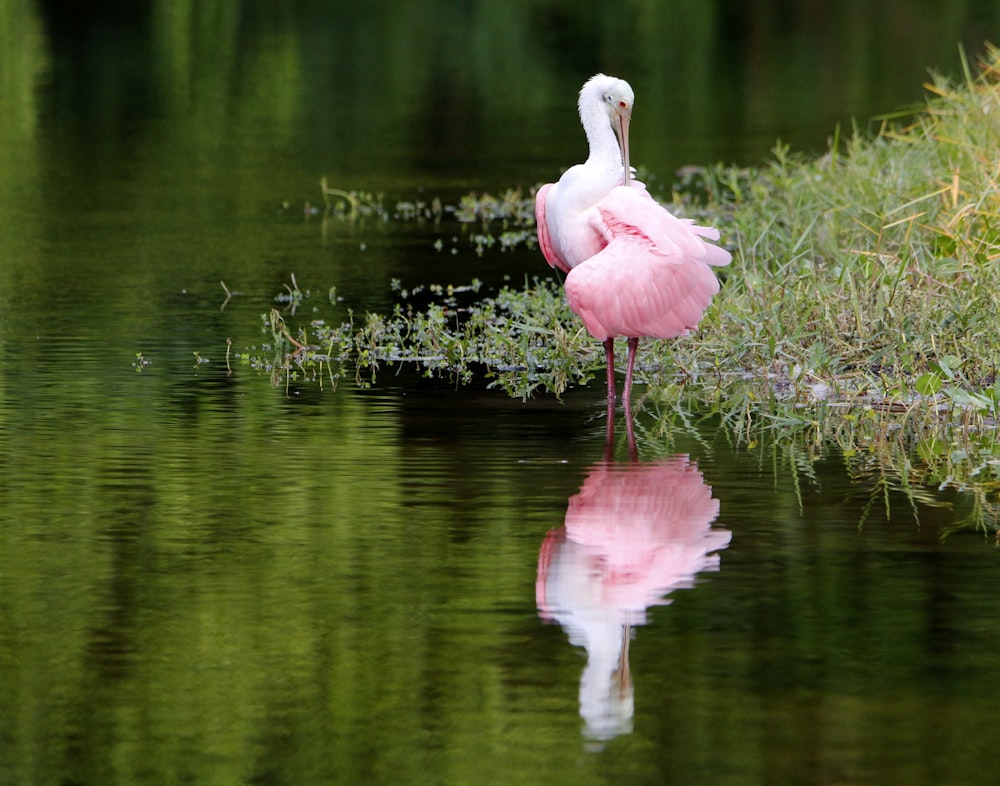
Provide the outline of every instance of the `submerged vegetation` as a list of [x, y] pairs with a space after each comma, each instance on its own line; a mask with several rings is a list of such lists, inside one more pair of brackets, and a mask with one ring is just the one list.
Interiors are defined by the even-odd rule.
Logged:
[[[992, 49], [974, 74], [967, 63], [962, 81], [939, 79], [927, 86], [930, 96], [921, 111], [884, 117], [876, 135], [836, 133], [828, 152], [819, 158], [800, 157], [779, 144], [769, 164], [751, 169], [722, 166], [685, 171], [668, 199], [673, 210], [718, 226], [735, 259], [721, 274], [724, 288], [694, 336], [672, 342], [645, 342], [640, 352], [639, 381], [647, 383], [646, 406], [672, 427], [698, 417], [718, 417], [738, 439], [754, 445], [762, 428], [783, 431], [790, 465], [807, 467], [819, 448], [835, 444], [858, 474], [879, 472], [889, 485], [911, 490], [930, 484], [975, 489], [978, 517], [995, 523], [1000, 485], [1000, 449], [994, 445], [1000, 386], [1000, 55]], [[280, 299], [286, 310], [262, 315], [264, 330], [271, 338], [264, 349], [240, 353], [239, 361], [273, 375], [275, 384], [333, 384], [346, 373], [369, 385], [385, 367], [406, 362], [464, 384], [478, 378], [521, 398], [544, 390], [559, 395], [603, 372], [603, 353], [566, 306], [559, 281], [538, 278], [487, 293], [478, 281], [415, 292], [398, 287], [392, 313], [347, 314], [342, 321], [296, 320], [295, 307], [305, 296], [294, 279]], [[362, 216], [404, 220], [453, 221], [466, 227], [467, 252], [534, 244], [533, 190], [464, 197], [458, 204], [400, 203], [391, 212], [380, 195], [338, 191], [323, 182], [327, 219], [346, 221]]]

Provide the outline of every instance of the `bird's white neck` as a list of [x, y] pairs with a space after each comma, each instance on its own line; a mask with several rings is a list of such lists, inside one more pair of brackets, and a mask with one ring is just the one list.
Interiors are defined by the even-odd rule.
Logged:
[[598, 167], [609, 175], [620, 177], [623, 171], [622, 154], [614, 131], [611, 125], [606, 105], [599, 91], [585, 91], [580, 95], [579, 106], [580, 117], [589, 145], [589, 156], [586, 162], [588, 166]]

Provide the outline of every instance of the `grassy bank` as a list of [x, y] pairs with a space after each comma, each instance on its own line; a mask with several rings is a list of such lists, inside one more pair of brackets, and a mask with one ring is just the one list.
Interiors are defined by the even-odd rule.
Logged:
[[719, 167], [708, 174], [708, 182], [737, 253], [720, 306], [712, 312], [688, 358], [706, 352], [757, 374], [765, 370], [791, 381], [820, 382], [841, 395], [868, 394], [906, 404], [961, 404], [992, 411], [997, 400], [996, 369], [1000, 351], [1000, 267], [1000, 89], [997, 57], [992, 53], [975, 79], [970, 72], [960, 84], [940, 79], [928, 88], [931, 96], [926, 109], [913, 116], [887, 119], [874, 139], [856, 134], [843, 144], [837, 138], [827, 156], [804, 160], [779, 147], [770, 165], [747, 173]]
[[[654, 440], [701, 417], [718, 419], [740, 443], [758, 445], [761, 429], [782, 435], [769, 442], [791, 470], [798, 471], [822, 448], [836, 445], [854, 469], [863, 475], [877, 468], [886, 486], [912, 490], [929, 484], [976, 489], [978, 516], [992, 520], [1000, 478], [1000, 452], [994, 443], [1000, 398], [1000, 57], [992, 50], [958, 80], [935, 79], [922, 109], [885, 118], [876, 133], [836, 131], [826, 155], [806, 158], [778, 145], [770, 162], [753, 169], [722, 166], [690, 171], [665, 199], [675, 212], [718, 226], [733, 255], [733, 265], [721, 271], [724, 287], [695, 334], [673, 342], [645, 341], [640, 352], [639, 381], [647, 384], [642, 405], [656, 420], [645, 432]], [[263, 316], [274, 342], [264, 353], [243, 353], [240, 361], [273, 374], [277, 385], [309, 379], [334, 383], [344, 372], [368, 382], [388, 364], [407, 363], [464, 383], [480, 377], [516, 396], [561, 392], [603, 374], [603, 352], [568, 309], [558, 281], [538, 279], [494, 293], [483, 292], [476, 282], [436, 288], [418, 299], [399, 289], [392, 314], [351, 314], [347, 322], [298, 324], [292, 309]], [[337, 191], [323, 184], [329, 217], [347, 221], [360, 215], [393, 220], [455, 218], [464, 228], [468, 254], [493, 246], [534, 245], [533, 190], [514, 190], [502, 195], [470, 195], [455, 205], [401, 203], [390, 213], [378, 196]], [[303, 296], [295, 284], [283, 296], [288, 304]]]

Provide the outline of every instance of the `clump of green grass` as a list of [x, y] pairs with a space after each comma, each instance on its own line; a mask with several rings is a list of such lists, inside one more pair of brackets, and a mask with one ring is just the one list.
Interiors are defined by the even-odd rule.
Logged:
[[321, 179], [320, 186], [326, 215], [342, 218], [356, 219], [360, 217], [372, 217], [384, 220], [388, 218], [384, 202], [384, 195], [361, 191], [340, 189], [330, 186], [325, 177]]
[[927, 86], [932, 95], [925, 108], [909, 117], [886, 118], [874, 139], [858, 134], [816, 160], [793, 155], [779, 146], [769, 166], [749, 171], [717, 167], [705, 173], [727, 238], [735, 245], [735, 257], [717, 306], [711, 310], [694, 341], [679, 342], [670, 352], [681, 363], [693, 364], [705, 357], [758, 374], [771, 373], [793, 380], [823, 381], [832, 388], [910, 403], [922, 397], [934, 405], [942, 399], [995, 412], [997, 400], [996, 373], [1000, 351], [1000, 149], [1000, 62], [992, 50], [975, 80], [967, 69], [963, 83], [940, 79]]
[[[278, 308], [260, 316], [265, 341], [236, 355], [241, 364], [271, 376], [276, 386], [313, 380], [333, 383], [352, 373], [358, 384], [371, 385], [382, 370], [404, 363], [421, 369], [426, 376], [446, 376], [460, 383], [470, 383], [478, 373], [492, 387], [500, 387], [510, 395], [524, 398], [540, 390], [561, 392], [573, 384], [585, 384], [601, 365], [587, 333], [573, 318], [560, 287], [553, 282], [535, 279], [518, 288], [507, 285], [491, 296], [477, 297], [483, 285], [477, 280], [462, 286], [431, 285], [405, 290], [395, 284], [398, 300], [391, 314], [365, 313], [362, 317], [347, 309], [346, 318], [338, 322], [315, 317], [293, 329]], [[274, 298], [294, 316], [294, 309], [312, 295], [299, 289], [293, 275], [292, 284]], [[430, 304], [417, 309], [412, 298], [431, 296]]]

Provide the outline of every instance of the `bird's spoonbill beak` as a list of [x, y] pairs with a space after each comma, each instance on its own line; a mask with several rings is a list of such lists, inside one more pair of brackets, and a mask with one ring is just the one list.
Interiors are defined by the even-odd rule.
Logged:
[[617, 136], [622, 155], [624, 170], [624, 186], [630, 185], [631, 173], [629, 155], [629, 140], [628, 133], [631, 114], [631, 105], [623, 99], [613, 113], [613, 127]]

